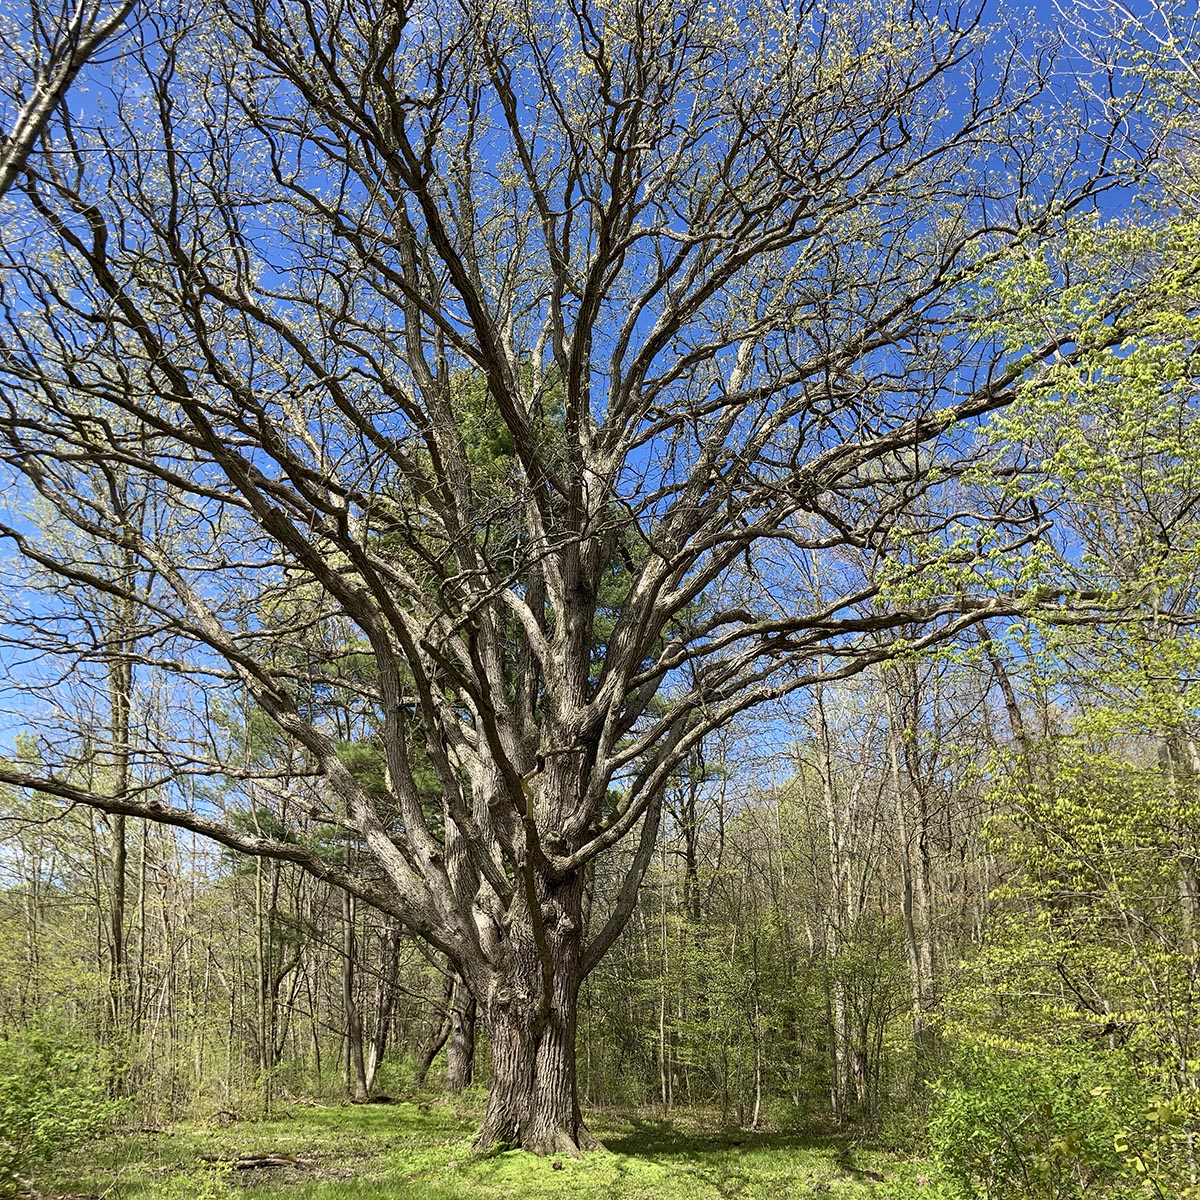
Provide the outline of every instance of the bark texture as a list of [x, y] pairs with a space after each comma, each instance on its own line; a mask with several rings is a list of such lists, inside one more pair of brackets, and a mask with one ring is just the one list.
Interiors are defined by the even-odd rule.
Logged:
[[486, 1114], [475, 1144], [482, 1151], [496, 1145], [519, 1146], [539, 1154], [573, 1154], [600, 1145], [586, 1130], [578, 1103], [575, 1052], [578, 996], [582, 980], [582, 873], [566, 881], [539, 888], [543, 936], [539, 937], [528, 913], [510, 929], [506, 969], [496, 973], [479, 1008], [491, 1043], [491, 1087]]
[[449, 1008], [446, 1083], [447, 1091], [453, 1093], [460, 1092], [471, 1085], [474, 1079], [475, 1035], [477, 1003], [462, 980], [455, 978]]

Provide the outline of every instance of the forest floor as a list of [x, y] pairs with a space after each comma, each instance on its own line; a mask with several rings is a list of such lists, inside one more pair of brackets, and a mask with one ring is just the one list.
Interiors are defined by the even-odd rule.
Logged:
[[497, 1153], [482, 1159], [472, 1157], [470, 1140], [481, 1110], [470, 1103], [431, 1102], [347, 1107], [295, 1107], [271, 1119], [182, 1124], [160, 1132], [142, 1132], [85, 1147], [63, 1162], [38, 1196], [51, 1200], [477, 1200], [718, 1200], [808, 1200], [809, 1196], [851, 1200], [930, 1200], [942, 1194], [928, 1165], [829, 1135], [708, 1129], [697, 1116], [665, 1121], [654, 1115], [592, 1114], [590, 1125], [607, 1147], [579, 1158], [540, 1159], [522, 1152]]

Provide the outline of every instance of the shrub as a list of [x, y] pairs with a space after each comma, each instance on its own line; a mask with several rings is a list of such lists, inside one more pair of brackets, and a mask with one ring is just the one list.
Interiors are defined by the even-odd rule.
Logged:
[[89, 1138], [117, 1113], [121, 1103], [107, 1098], [95, 1068], [95, 1055], [64, 1044], [50, 1033], [24, 1034], [0, 1043], [0, 1198], [19, 1195], [23, 1178], [61, 1152]]
[[975, 1039], [962, 1042], [947, 1072], [935, 1088], [937, 1116], [930, 1124], [931, 1140], [958, 1196], [991, 1200], [1094, 1200], [1108, 1194], [1127, 1195], [1128, 1167], [1121, 1150], [1121, 1136], [1144, 1104], [1139, 1082], [1115, 1055], [1100, 1055], [1083, 1046], [1034, 1047]]

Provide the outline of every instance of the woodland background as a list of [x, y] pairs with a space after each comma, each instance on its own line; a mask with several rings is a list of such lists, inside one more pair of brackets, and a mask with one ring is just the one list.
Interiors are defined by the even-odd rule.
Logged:
[[[1157, 636], [1152, 619], [1103, 630], [1019, 627], [931, 659], [914, 659], [814, 695], [802, 709], [715, 739], [672, 786], [664, 832], [633, 923], [584, 991], [579, 1048], [583, 1102], [599, 1108], [710, 1111], [722, 1124], [747, 1128], [848, 1128], [923, 1147], [931, 1137], [966, 1187], [987, 1182], [991, 1195], [1074, 1195], [1096, 1187], [1138, 1188], [1145, 1177], [1165, 1196], [1189, 1194], [1196, 1113], [1196, 747], [1190, 703], [1194, 645]], [[331, 1102], [485, 1084], [488, 1048], [454, 974], [389, 922], [284, 862], [242, 859], [148, 822], [120, 823], [43, 798], [6, 799], [0, 1000], [9, 1091], [41, 1090], [60, 1118], [121, 1097], [123, 1118], [149, 1122], [222, 1110], [239, 1115], [276, 1111], [305, 1098]], [[269, 762], [277, 748], [251, 724], [235, 728], [245, 753]], [[289, 817], [263, 808], [245, 815], [252, 827], [274, 829]], [[330, 837], [330, 854], [354, 854], [353, 842]], [[28, 1112], [8, 1116], [15, 1142]]]

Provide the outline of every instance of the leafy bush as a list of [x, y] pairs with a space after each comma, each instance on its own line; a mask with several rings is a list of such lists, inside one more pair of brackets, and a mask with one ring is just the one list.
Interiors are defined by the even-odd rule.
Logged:
[[958, 1196], [996, 1200], [1092, 1200], [1108, 1194], [1127, 1195], [1128, 1165], [1120, 1149], [1122, 1133], [1144, 1106], [1137, 1079], [1111, 1055], [1099, 1055], [1082, 1046], [1033, 1047], [972, 1038], [961, 1043], [949, 1069], [935, 1089], [938, 1114], [929, 1126], [932, 1142]]
[[230, 1180], [231, 1170], [228, 1164], [215, 1163], [185, 1170], [162, 1183], [154, 1192], [158, 1200], [222, 1200], [235, 1195]]
[[1200, 1092], [1190, 1089], [1169, 1097], [1154, 1095], [1144, 1104], [1134, 1120], [1114, 1136], [1114, 1148], [1122, 1157], [1130, 1179], [1139, 1182], [1145, 1194], [1160, 1200], [1200, 1200], [1200, 1186], [1193, 1182], [1196, 1176], [1195, 1146], [1200, 1128]]
[[21, 1035], [0, 1043], [0, 1198], [19, 1195], [22, 1178], [64, 1150], [88, 1139], [119, 1110], [120, 1102], [107, 1098], [95, 1068], [95, 1056], [66, 1045], [48, 1033]]

